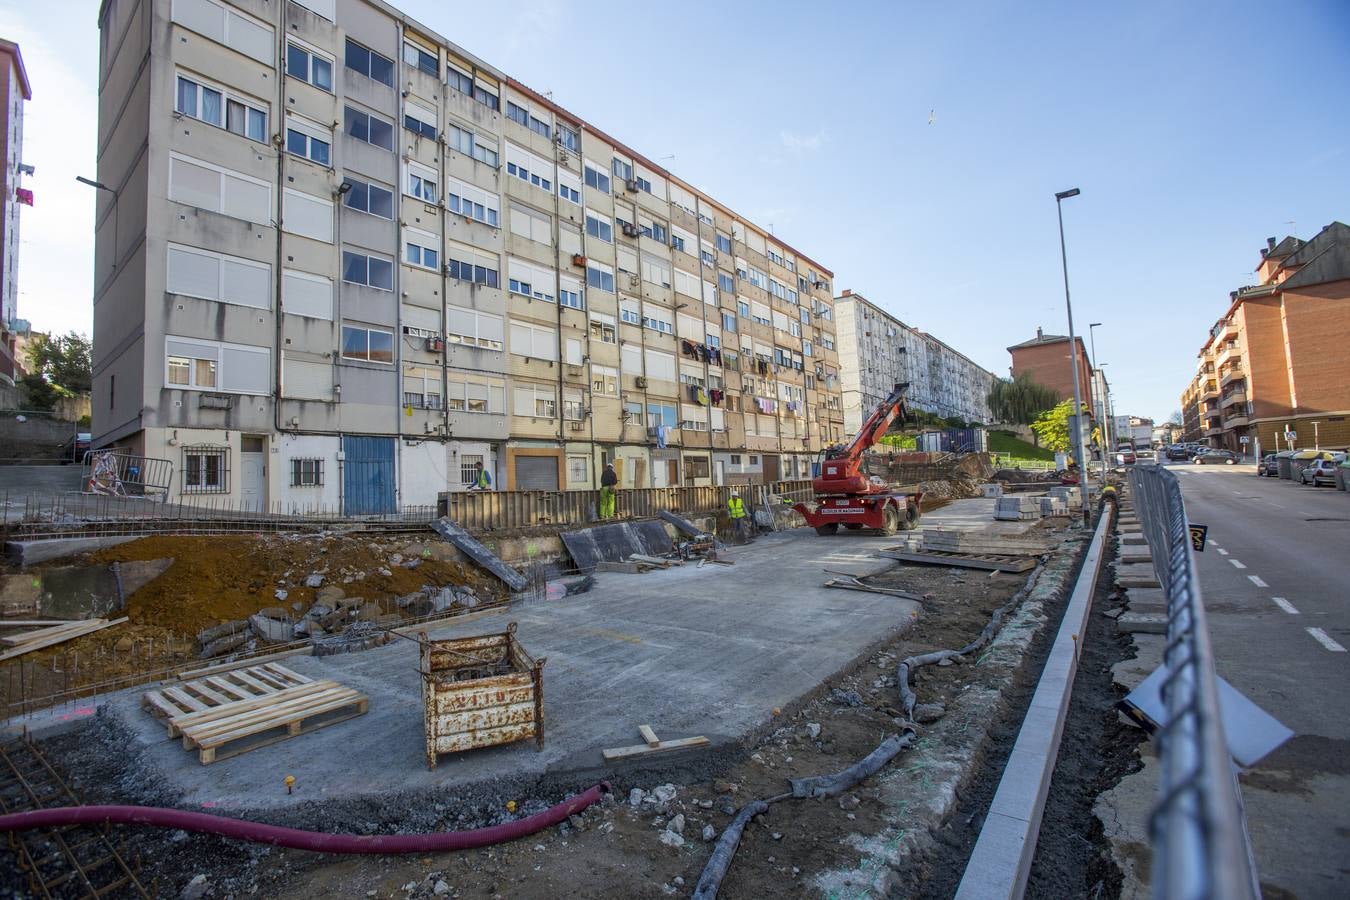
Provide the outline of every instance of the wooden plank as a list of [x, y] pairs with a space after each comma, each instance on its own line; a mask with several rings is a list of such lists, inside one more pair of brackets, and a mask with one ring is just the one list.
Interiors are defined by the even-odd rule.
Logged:
[[245, 735], [256, 739], [234, 748], [216, 746], [199, 750], [199, 760], [204, 766], [216, 761], [230, 758], [262, 747], [298, 736], [351, 719], [366, 713], [368, 709], [368, 700], [363, 697], [349, 713], [310, 723], [296, 722], [292, 728], [288, 722], [286, 731], [260, 738], [255, 735]]
[[205, 680], [184, 683], [180, 688], [184, 691], [200, 697], [212, 706], [219, 706], [231, 702], [231, 698], [225, 696], [206, 686]]
[[303, 697], [323, 692], [338, 686], [335, 682], [328, 681], [315, 683], [234, 702], [221, 707], [194, 713], [180, 717], [178, 721], [183, 728], [209, 722], [215, 722], [250, 713], [255, 710], [262, 709], [291, 701], [297, 697]]
[[43, 627], [58, 626], [72, 624], [78, 624], [80, 620], [35, 619], [0, 619], [0, 627]]
[[127, 616], [114, 620], [90, 620], [90, 627], [79, 631], [69, 631], [10, 650], [0, 654], [0, 661], [2, 661], [98, 631], [128, 621]]
[[334, 684], [333, 689], [309, 696], [294, 698], [286, 703], [233, 715], [183, 728], [185, 739], [190, 738], [199, 746], [210, 746], [227, 742], [257, 731], [264, 731], [281, 724], [292, 723], [331, 708], [336, 708], [365, 700], [365, 694]]
[[657, 746], [660, 742], [650, 725], [639, 725], [639, 732], [648, 745], [653, 747]]
[[603, 750], [602, 755], [607, 762], [652, 753], [680, 750], [709, 745], [710, 741], [703, 735], [689, 738], [661, 741], [654, 747], [647, 744]]
[[230, 696], [230, 702], [236, 702], [251, 699], [256, 696], [253, 692], [234, 682], [217, 676], [211, 676], [200, 680], [225, 694]]
[[80, 632], [89, 627], [91, 622], [98, 622], [104, 620], [86, 620], [81, 622], [65, 623], [57, 626], [39, 628], [29, 631], [11, 635], [0, 636], [0, 644], [12, 646], [20, 646], [70, 631]]
[[200, 712], [212, 709], [209, 705], [193, 697], [178, 687], [169, 687], [162, 690], [163, 695], [181, 706], [187, 711]]
[[833, 579], [826, 582], [823, 586], [828, 588], [852, 590], [861, 592], [876, 593], [919, 602], [923, 602], [924, 598], [920, 595], [896, 589], [869, 586], [864, 584]]
[[312, 655], [313, 646], [307, 643], [305, 646], [254, 657], [180, 672], [175, 677], [179, 680], [186, 680], [233, 671], [240, 668], [244, 668], [271, 661], [298, 655]]
[[263, 667], [285, 681], [290, 684], [300, 684], [309, 683], [314, 680], [297, 672], [287, 667], [274, 663], [267, 663]]
[[1035, 566], [1034, 560], [1026, 558], [1001, 558], [990, 556], [977, 556], [961, 554], [950, 554], [938, 552], [910, 552], [895, 550], [881, 550], [878, 555], [905, 562], [1014, 573], [1021, 573], [1029, 570]]
[[273, 686], [265, 683], [254, 677], [250, 669], [233, 671], [229, 676], [254, 689], [258, 694], [262, 695], [272, 693], [277, 689]]

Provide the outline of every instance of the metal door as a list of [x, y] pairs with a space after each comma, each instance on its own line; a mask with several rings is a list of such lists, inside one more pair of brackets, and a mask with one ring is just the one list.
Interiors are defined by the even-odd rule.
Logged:
[[266, 510], [266, 453], [249, 451], [241, 453], [241, 474], [240, 478], [241, 500], [241, 508], [245, 511], [260, 512]]
[[397, 511], [395, 471], [395, 438], [344, 436], [341, 442], [344, 454], [343, 501], [344, 515], [374, 515], [391, 514]]
[[762, 456], [763, 464], [763, 479], [765, 483], [772, 483], [780, 481], [779, 456], [766, 454]]
[[558, 490], [558, 465], [557, 458], [553, 456], [516, 456], [515, 461], [515, 490], [543, 490], [554, 491]]

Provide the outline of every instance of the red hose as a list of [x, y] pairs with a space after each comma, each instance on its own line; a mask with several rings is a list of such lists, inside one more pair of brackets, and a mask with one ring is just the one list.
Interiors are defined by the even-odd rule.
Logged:
[[175, 828], [296, 849], [330, 853], [376, 853], [389, 854], [463, 850], [496, 844], [522, 837], [559, 823], [600, 800], [610, 789], [609, 782], [601, 782], [583, 793], [533, 816], [489, 827], [470, 830], [416, 835], [359, 835], [313, 832], [201, 813], [167, 808], [117, 805], [60, 807], [0, 816], [0, 832], [85, 824], [130, 824]]

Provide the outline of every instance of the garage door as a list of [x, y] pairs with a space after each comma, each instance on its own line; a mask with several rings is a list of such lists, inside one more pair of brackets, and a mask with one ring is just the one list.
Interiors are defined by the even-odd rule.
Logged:
[[345, 515], [381, 515], [397, 512], [395, 489], [395, 438], [344, 436], [341, 443], [344, 453], [343, 506]]
[[558, 480], [557, 461], [556, 457], [517, 456], [515, 460], [515, 490], [546, 490], [555, 491], [559, 489]]

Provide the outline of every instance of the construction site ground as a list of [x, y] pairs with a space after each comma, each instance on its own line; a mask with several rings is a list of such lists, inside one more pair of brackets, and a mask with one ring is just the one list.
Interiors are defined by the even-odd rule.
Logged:
[[[132, 829], [131, 838], [169, 893], [204, 874], [205, 895], [338, 896], [588, 897], [688, 895], [708, 855], [704, 827], [720, 832], [743, 802], [782, 791], [787, 778], [836, 772], [859, 759], [901, 726], [894, 679], [896, 662], [911, 654], [964, 645], [985, 627], [991, 613], [1028, 582], [1028, 576], [899, 564], [872, 555], [896, 539], [847, 533], [825, 539], [796, 528], [726, 552], [734, 566], [688, 565], [641, 575], [601, 574], [590, 592], [512, 607], [432, 630], [432, 637], [490, 633], [516, 620], [522, 645], [549, 660], [545, 670], [546, 745], [539, 753], [532, 742], [444, 756], [434, 771], [425, 766], [418, 647], [406, 639], [360, 653], [287, 659], [286, 665], [312, 677], [331, 678], [370, 695], [370, 712], [353, 720], [204, 767], [140, 707], [141, 687], [79, 704], [75, 727], [51, 732], [44, 745], [92, 801], [170, 805], [328, 831], [415, 833], [477, 827], [537, 811], [604, 778], [614, 783], [614, 797], [556, 829], [494, 849], [428, 856], [340, 858], [236, 843], [179, 832]], [[975, 767], [1007, 685], [1024, 679], [1029, 646], [1058, 615], [1056, 606], [1073, 573], [1081, 534], [1062, 520], [995, 523], [992, 500], [957, 500], [925, 518], [925, 527], [1069, 537], [1033, 575], [1032, 588], [989, 648], [958, 665], [920, 670], [914, 686], [929, 712], [917, 745], [840, 801], [781, 803], [748, 830], [722, 895], [746, 898], [772, 892], [839, 897], [886, 893], [907, 859], [932, 855], [929, 842]], [[640, 743], [638, 725], [650, 725], [662, 739], [707, 735], [710, 747], [602, 764], [601, 750]], [[823, 588], [825, 569], [853, 574], [924, 597], [921, 603], [886, 595]], [[73, 717], [68, 708], [32, 720], [40, 729]], [[662, 836], [676, 815], [683, 815], [682, 843]], [[646, 799], [630, 806], [633, 787]]]

